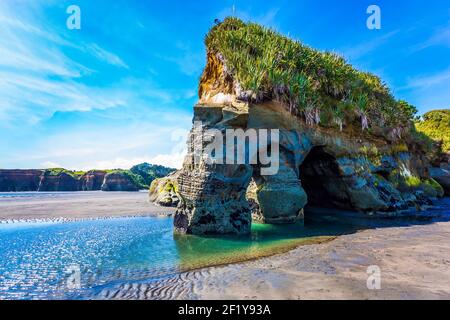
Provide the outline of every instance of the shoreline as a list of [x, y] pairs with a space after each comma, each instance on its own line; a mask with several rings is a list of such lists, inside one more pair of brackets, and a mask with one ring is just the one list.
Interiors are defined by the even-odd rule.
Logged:
[[174, 208], [159, 207], [148, 201], [148, 192], [118, 192], [84, 191], [82, 192], [17, 193], [21, 195], [16, 197], [0, 197], [0, 224], [4, 224], [34, 222], [65, 222], [102, 219], [136, 217], [148, 217], [169, 216], [176, 212]]
[[131, 215], [118, 215], [89, 217], [81, 218], [83, 217], [76, 218], [58, 217], [52, 218], [20, 219], [16, 219], [0, 220], [0, 225], [28, 224], [41, 224], [64, 223], [78, 222], [89, 221], [110, 220], [114, 219], [137, 218], [145, 218], [149, 217], [154, 218], [168, 218], [173, 216], [170, 212], [166, 214], [153, 214]]
[[[359, 231], [353, 234], [342, 235], [331, 241], [318, 244], [301, 245], [290, 251], [239, 263], [196, 269], [163, 278], [124, 283], [104, 289], [91, 299], [137, 299], [148, 300], [157, 299], [200, 300], [204, 299], [223, 300], [305, 300], [314, 299], [361, 300], [372, 299], [376, 300], [395, 299], [437, 299], [450, 300], [450, 288], [447, 283], [450, 278], [450, 221], [406, 227], [377, 228]], [[377, 265], [381, 271], [381, 290], [371, 290], [367, 288], [367, 267]]]

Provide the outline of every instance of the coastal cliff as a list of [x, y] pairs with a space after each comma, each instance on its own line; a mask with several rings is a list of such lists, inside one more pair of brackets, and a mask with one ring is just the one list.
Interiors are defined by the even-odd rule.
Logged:
[[37, 191], [39, 186], [40, 181], [40, 177], [42, 174], [43, 170], [8, 170], [0, 169], [0, 192], [16, 192]]
[[138, 191], [140, 187], [139, 182], [133, 180], [133, 175], [129, 174], [124, 171], [118, 171], [116, 172], [112, 172], [105, 175], [104, 181], [101, 187], [101, 191]]
[[21, 170], [14, 170], [0, 169], [0, 192], [58, 192], [81, 191], [137, 191], [143, 189], [147, 189], [152, 181], [157, 178], [163, 177], [174, 170], [166, 167], [144, 163], [133, 167], [131, 170], [92, 170], [85, 172], [79, 172], [67, 170], [62, 168]]
[[[154, 193], [176, 188], [180, 201], [174, 223], [175, 232], [199, 234], [249, 234], [252, 219], [267, 223], [293, 223], [304, 218], [304, 209], [307, 204], [351, 209], [366, 213], [396, 215], [407, 210], [418, 210], [444, 194], [443, 187], [430, 176], [430, 153], [435, 146], [426, 135], [419, 134], [414, 127], [415, 108], [404, 101], [397, 101], [379, 78], [371, 74], [357, 71], [342, 58], [332, 53], [322, 53], [255, 24], [247, 24], [235, 18], [227, 18], [224, 22], [215, 26], [206, 37], [207, 61], [199, 86], [199, 102], [194, 108], [194, 123], [201, 123], [200, 127], [193, 127], [188, 142], [189, 149], [181, 171], [177, 174], [175, 188], [163, 188], [169, 182], [156, 183], [151, 193], [152, 199], [162, 198]], [[279, 129], [279, 169], [275, 175], [262, 175], [263, 164], [259, 161], [255, 164], [225, 164], [211, 163], [191, 150], [203, 150], [211, 144], [211, 138], [201, 139], [212, 128], [225, 134], [227, 129]]]

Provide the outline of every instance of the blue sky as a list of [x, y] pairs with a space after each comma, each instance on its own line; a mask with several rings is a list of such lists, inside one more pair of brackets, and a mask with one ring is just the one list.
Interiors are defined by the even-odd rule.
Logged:
[[[185, 136], [191, 125], [192, 108], [197, 99], [197, 86], [205, 61], [204, 37], [216, 17], [221, 19], [233, 13], [243, 19], [262, 23], [318, 49], [340, 52], [358, 68], [376, 73], [386, 81], [397, 98], [405, 99], [418, 107], [421, 113], [434, 108], [450, 108], [450, 3], [446, 0], [420, 0], [287, 1], [257, 0], [227, 1], [160, 1], [128, 0], [106, 1], [102, 0], [40, 1], [1, 0], [0, 5], [0, 168], [38, 168], [60, 166], [72, 169], [107, 168], [126, 168], [143, 161], [174, 166], [181, 165]], [[366, 26], [366, 8], [374, 3], [381, 8], [382, 30], [369, 30]], [[73, 3], [81, 8], [81, 30], [69, 30], [66, 26], [66, 8]]]

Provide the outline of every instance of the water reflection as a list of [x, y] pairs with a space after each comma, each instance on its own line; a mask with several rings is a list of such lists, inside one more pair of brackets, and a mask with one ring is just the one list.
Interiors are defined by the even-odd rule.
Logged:
[[306, 244], [319, 243], [331, 240], [338, 235], [358, 231], [354, 226], [338, 221], [329, 221], [324, 216], [319, 219], [307, 219], [304, 224], [300, 223], [291, 225], [279, 225], [253, 224], [251, 234], [240, 236], [204, 236], [182, 235], [178, 234], [174, 235], [175, 244], [178, 252], [180, 269], [189, 269], [238, 262], [257, 258], [288, 251], [299, 245]]

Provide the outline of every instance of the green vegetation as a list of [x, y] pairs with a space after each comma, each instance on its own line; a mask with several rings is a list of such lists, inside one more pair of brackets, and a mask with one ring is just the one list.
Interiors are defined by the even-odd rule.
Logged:
[[229, 18], [212, 28], [205, 40], [209, 53], [220, 54], [226, 62], [227, 70], [241, 85], [246, 98], [258, 101], [274, 99], [284, 103], [293, 113], [303, 116], [307, 124], [312, 125], [337, 126], [340, 130], [352, 123], [358, 123], [363, 130], [376, 126], [392, 129], [390, 133], [399, 139], [406, 133], [417, 110], [404, 101], [396, 101], [386, 84], [375, 75], [354, 69], [344, 58], [335, 53], [318, 51], [286, 37], [274, 31], [253, 23], [246, 23], [236, 18]]
[[72, 171], [62, 168], [48, 168], [50, 169], [45, 169], [45, 173], [50, 176], [57, 176], [63, 173], [65, 173], [77, 179], [84, 175], [86, 173], [83, 171]]
[[177, 184], [176, 183], [172, 181], [168, 181], [164, 188], [164, 191], [169, 192], [179, 193], [178, 192]]
[[83, 171], [72, 171], [62, 168], [50, 168], [44, 170], [45, 174], [52, 176], [57, 176], [63, 173], [67, 174], [71, 176], [76, 179], [80, 179], [84, 175], [90, 172], [99, 171], [104, 172], [108, 174], [121, 174], [127, 177], [137, 186], [142, 189], [147, 189], [156, 178], [161, 178], [175, 171], [175, 169], [169, 168], [162, 166], [156, 165], [152, 165], [147, 163], [143, 163], [135, 166], [128, 170], [119, 169], [97, 170], [91, 170], [87, 172]]
[[408, 146], [404, 143], [398, 143], [391, 146], [391, 153], [394, 154], [400, 153], [407, 152], [409, 151]]
[[175, 180], [161, 179], [155, 179], [151, 184], [149, 190], [150, 194], [152, 194], [156, 192], [158, 193], [167, 192], [167, 193], [171, 192], [178, 193], [178, 186], [176, 181]]
[[164, 167], [164, 166], [148, 164], [149, 163], [142, 163], [131, 168], [130, 171], [135, 174], [141, 176], [143, 179], [143, 181], [146, 186], [150, 186], [151, 184], [155, 179], [164, 177], [175, 171], [175, 169]]
[[119, 174], [124, 176], [128, 178], [133, 184], [141, 189], [147, 189], [148, 187], [148, 185], [146, 185], [144, 180], [142, 176], [132, 173], [130, 170], [116, 169], [108, 171], [108, 174]]
[[416, 121], [415, 125], [418, 132], [430, 137], [435, 141], [441, 146], [443, 152], [450, 152], [450, 110], [446, 109], [447, 110], [439, 110], [431, 111], [425, 114], [422, 118], [422, 120]]
[[416, 188], [420, 186], [421, 184], [422, 183], [420, 178], [415, 176], [406, 176], [404, 180], [407, 187], [410, 188]]
[[420, 190], [424, 192], [427, 196], [434, 197], [444, 197], [444, 190], [438, 182], [431, 178], [425, 179], [412, 175], [402, 175], [397, 168], [391, 173], [389, 177], [389, 181], [398, 189], [402, 191], [410, 191]]
[[437, 197], [443, 197], [445, 193], [443, 188], [438, 182], [431, 178], [425, 180], [422, 185], [425, 189], [432, 188], [436, 194]]

